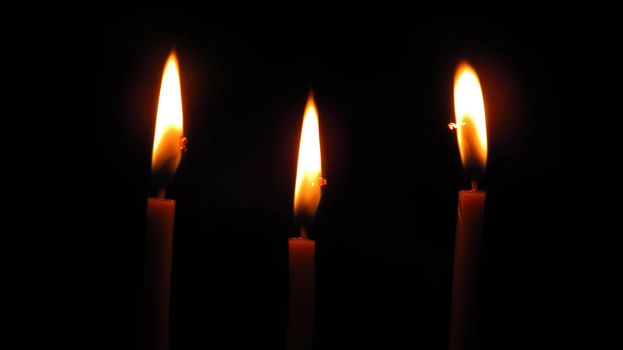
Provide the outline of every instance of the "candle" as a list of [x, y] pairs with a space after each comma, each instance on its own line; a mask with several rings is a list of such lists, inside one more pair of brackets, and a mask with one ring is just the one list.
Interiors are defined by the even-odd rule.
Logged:
[[146, 239], [144, 300], [145, 334], [145, 345], [147, 349], [168, 349], [169, 329], [169, 309], [173, 235], [175, 208], [176, 201], [164, 198], [165, 192], [164, 187], [172, 181], [181, 158], [181, 151], [185, 149], [185, 138], [183, 138], [183, 118], [180, 81], [178, 63], [176, 53], [172, 51], [165, 65], [160, 92], [157, 114], [152, 159], [152, 179], [154, 184], [158, 189], [158, 197], [148, 199]]
[[450, 337], [450, 350], [475, 349], [476, 296], [481, 237], [483, 229], [483, 221], [486, 192], [477, 189], [477, 182], [484, 174], [487, 158], [487, 142], [484, 103], [481, 87], [477, 74], [468, 63], [460, 63], [455, 74], [454, 97], [454, 104], [456, 124], [450, 124], [457, 129], [458, 143], [464, 170], [471, 179], [472, 190], [459, 190], [458, 209], [454, 259], [452, 301]]
[[305, 111], [300, 142], [294, 200], [294, 211], [298, 221], [302, 223], [299, 237], [289, 239], [289, 253], [290, 299], [288, 341], [287, 345], [290, 350], [298, 350], [311, 349], [314, 317], [315, 287], [315, 241], [308, 238], [307, 231], [319, 204], [321, 196], [321, 188], [325, 183], [321, 171], [321, 157], [317, 109], [310, 93]]

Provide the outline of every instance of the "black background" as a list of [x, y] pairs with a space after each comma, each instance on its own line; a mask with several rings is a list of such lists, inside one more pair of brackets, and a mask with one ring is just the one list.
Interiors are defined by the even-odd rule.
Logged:
[[[210, 348], [285, 348], [287, 317], [287, 238], [297, 232], [291, 212], [300, 128], [307, 95], [313, 88], [319, 113], [324, 178], [328, 178], [311, 236], [317, 240], [317, 311], [315, 349], [352, 348], [447, 348], [453, 250], [458, 190], [468, 188], [469, 182], [462, 172], [455, 134], [446, 125], [454, 121], [452, 95], [454, 69], [460, 60], [468, 60], [480, 75], [487, 116], [489, 155], [486, 178], [479, 184], [487, 193], [480, 285], [479, 349], [495, 349], [559, 343], [569, 309], [562, 275], [567, 271], [558, 254], [566, 231], [559, 222], [562, 200], [558, 195], [562, 157], [562, 129], [577, 93], [568, 74], [580, 60], [578, 41], [591, 41], [570, 30], [574, 23], [543, 18], [533, 20], [483, 17], [349, 19], [314, 17], [218, 21], [218, 14], [151, 12], [108, 17], [65, 28], [43, 52], [66, 52], [58, 61], [78, 82], [59, 94], [77, 100], [77, 111], [65, 111], [77, 132], [63, 138], [58, 148], [73, 150], [68, 156], [51, 149], [52, 161], [40, 167], [64, 179], [59, 193], [76, 195], [68, 208], [52, 208], [52, 218], [69, 233], [50, 239], [69, 249], [50, 270], [71, 270], [66, 279], [52, 277], [41, 283], [69, 302], [51, 313], [62, 314], [72, 303], [78, 310], [68, 328], [76, 333], [54, 332], [53, 337], [79, 339], [78, 344], [87, 348], [139, 348], [146, 198], [157, 192], [150, 182], [150, 160], [157, 101], [164, 63], [172, 47], [177, 50], [181, 71], [185, 134], [190, 142], [167, 196], [177, 201], [175, 229], [171, 313], [171, 349]], [[58, 170], [57, 160], [72, 164], [69, 171]]]

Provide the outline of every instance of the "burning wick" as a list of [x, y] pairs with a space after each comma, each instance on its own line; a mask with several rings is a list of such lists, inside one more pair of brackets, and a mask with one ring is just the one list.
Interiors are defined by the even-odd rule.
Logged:
[[[448, 126], [450, 130], [460, 129], [458, 128], [467, 124], [465, 123], [467, 122], [461, 122], [460, 125], [459, 125], [455, 123], [449, 123]], [[476, 180], [471, 180], [471, 191], [478, 191], [478, 185]], [[326, 181], [325, 179], [325, 183], [326, 185]]]
[[478, 191], [478, 185], [476, 180], [471, 180], [471, 191]]
[[184, 152], [188, 151], [187, 150], [187, 146], [188, 140], [186, 137], [182, 137], [180, 140], [180, 150]]
[[466, 125], [466, 122], [463, 122], [459, 125], [455, 123], [449, 123], [448, 126], [450, 130], [458, 129], [461, 125], [462, 126]]
[[300, 230], [300, 238], [303, 239], [308, 239], [307, 229], [306, 231], [305, 227], [301, 227]]
[[327, 184], [327, 180], [321, 176], [319, 178], [319, 183], [321, 187], [326, 186]]
[[[461, 126], [467, 125], [466, 124], [466, 122], [462, 122], [459, 126], [455, 123], [449, 123], [448, 126], [450, 130], [454, 130], [457, 129]], [[477, 191], [478, 189], [478, 185], [476, 180], [471, 180], [471, 190], [473, 191]], [[324, 180], [324, 184], [326, 184], [326, 180]]]

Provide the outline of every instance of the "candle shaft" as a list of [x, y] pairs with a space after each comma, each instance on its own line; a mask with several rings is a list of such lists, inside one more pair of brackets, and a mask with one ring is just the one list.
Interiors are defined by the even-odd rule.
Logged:
[[145, 262], [145, 277], [143, 306], [144, 316], [144, 340], [147, 350], [168, 350], [169, 330], [169, 314], [171, 270], [175, 201], [162, 198], [148, 198], [146, 241]]
[[477, 284], [479, 268], [480, 245], [483, 228], [483, 222], [486, 191], [471, 190], [469, 191], [459, 191], [458, 210], [453, 275], [452, 305], [450, 335], [450, 350], [468, 350], [475, 349], [476, 301]]
[[312, 335], [314, 319], [315, 279], [315, 241], [302, 237], [300, 238], [289, 238], [289, 263], [290, 283], [289, 304], [290, 302], [289, 315], [288, 344], [288, 350], [308, 350], [312, 348]]

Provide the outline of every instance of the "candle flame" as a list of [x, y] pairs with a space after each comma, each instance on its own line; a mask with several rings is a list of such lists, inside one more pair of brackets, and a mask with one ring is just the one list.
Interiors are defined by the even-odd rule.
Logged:
[[152, 175], [157, 186], [162, 187], [172, 180], [181, 159], [181, 149], [180, 145], [183, 140], [183, 115], [180, 78], [177, 55], [173, 50], [169, 56], [164, 68], [159, 98], [153, 147], [152, 160]]
[[484, 103], [481, 86], [477, 75], [474, 69], [466, 62], [461, 62], [456, 70], [454, 88], [454, 105], [456, 120], [456, 124], [452, 125], [457, 129], [458, 144], [464, 169], [471, 175], [473, 179], [480, 177], [485, 170], [487, 158], [487, 145], [486, 124]]
[[319, 127], [317, 111], [313, 97], [310, 93], [305, 111], [301, 135], [299, 150], [297, 171], [294, 200], [294, 210], [296, 215], [308, 216], [310, 217], [314, 215], [319, 204], [321, 196], [321, 187], [323, 183], [321, 168], [321, 155], [319, 133]]

